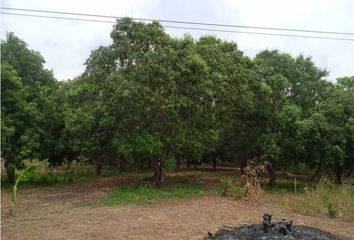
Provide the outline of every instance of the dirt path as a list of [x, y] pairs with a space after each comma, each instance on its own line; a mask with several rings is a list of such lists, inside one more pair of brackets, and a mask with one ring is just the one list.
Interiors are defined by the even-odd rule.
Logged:
[[[232, 200], [220, 197], [205, 197], [197, 199], [177, 201], [167, 201], [151, 205], [106, 207], [95, 208], [86, 206], [78, 206], [76, 203], [95, 200], [103, 196], [109, 191], [123, 183], [113, 178], [107, 178], [88, 184], [80, 184], [66, 187], [54, 188], [30, 189], [21, 191], [21, 199], [19, 199], [16, 215], [11, 218], [7, 217], [10, 197], [10, 193], [4, 193], [2, 197], [2, 211], [1, 228], [2, 239], [121, 239], [203, 239], [209, 231], [216, 232], [221, 226], [234, 226], [240, 224], [258, 223], [264, 211], [271, 211], [275, 217], [282, 217], [293, 218], [296, 225], [306, 225], [321, 228], [332, 233], [354, 238], [354, 224], [343, 222], [338, 220], [324, 219], [299, 215], [288, 212], [280, 208], [267, 206], [258, 206], [254, 203]], [[127, 178], [127, 183], [133, 180]]]

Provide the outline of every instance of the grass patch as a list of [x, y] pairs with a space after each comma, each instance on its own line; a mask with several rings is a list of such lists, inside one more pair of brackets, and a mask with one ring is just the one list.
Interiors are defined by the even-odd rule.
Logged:
[[171, 186], [167, 186], [162, 188], [152, 188], [146, 184], [142, 184], [136, 187], [130, 187], [126, 186], [119, 189], [111, 193], [102, 200], [94, 204], [97, 206], [127, 205], [131, 205], [148, 204], [155, 203], [163, 200], [172, 199], [182, 199], [199, 197], [208, 195], [209, 194], [216, 194], [220, 193], [220, 186], [207, 187], [200, 184], [184, 183], [180, 183]]
[[[37, 172], [33, 175], [28, 178], [28, 180], [21, 185], [21, 188], [37, 187], [41, 187], [57, 185], [66, 185], [81, 182], [85, 182], [96, 178], [103, 177], [108, 177], [120, 175], [121, 173], [118, 169], [109, 168], [103, 169], [100, 176], [96, 176], [94, 169], [90, 169], [86, 168], [86, 169], [73, 168], [69, 170], [60, 171], [56, 172], [50, 171], [41, 173]], [[7, 182], [7, 177], [3, 175], [1, 179], [1, 189], [6, 191], [7, 190], [11, 190], [12, 185]]]
[[323, 181], [312, 188], [303, 189], [301, 194], [296, 195], [287, 193], [278, 192], [266, 195], [264, 201], [275, 203], [296, 213], [313, 216], [317, 216], [333, 218], [341, 218], [339, 219], [354, 221], [354, 188], [349, 184], [339, 185], [335, 185], [327, 181]]
[[[282, 179], [278, 178], [276, 182], [276, 186], [271, 186], [268, 184], [262, 184], [262, 189], [268, 194], [295, 194], [295, 187], [294, 180], [292, 179]], [[296, 193], [299, 194], [303, 194], [304, 192], [305, 183], [302, 181], [297, 180], [296, 187]], [[268, 180], [264, 180], [261, 182], [265, 182]]]

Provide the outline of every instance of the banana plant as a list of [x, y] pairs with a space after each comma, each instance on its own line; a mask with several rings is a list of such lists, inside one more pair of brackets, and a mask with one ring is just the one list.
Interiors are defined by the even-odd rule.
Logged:
[[13, 215], [15, 210], [15, 206], [17, 201], [17, 197], [16, 193], [17, 191], [17, 187], [19, 183], [28, 180], [29, 177], [34, 174], [34, 173], [39, 167], [39, 165], [33, 165], [29, 166], [18, 175], [16, 179], [15, 183], [12, 190], [12, 202], [10, 211], [10, 215]]

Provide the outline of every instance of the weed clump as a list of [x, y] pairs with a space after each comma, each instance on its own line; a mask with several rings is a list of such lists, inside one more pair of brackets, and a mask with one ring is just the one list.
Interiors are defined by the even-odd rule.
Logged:
[[221, 195], [226, 196], [227, 196], [227, 194], [228, 190], [232, 188], [233, 186], [233, 182], [231, 177], [229, 177], [221, 179], [221, 182], [223, 186], [223, 194]]
[[337, 215], [337, 211], [335, 207], [332, 202], [329, 202], [327, 206], [328, 216], [331, 218], [335, 218]]

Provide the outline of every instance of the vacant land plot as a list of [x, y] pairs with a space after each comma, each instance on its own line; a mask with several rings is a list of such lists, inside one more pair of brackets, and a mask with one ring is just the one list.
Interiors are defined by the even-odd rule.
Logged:
[[[91, 181], [64, 186], [57, 186], [20, 189], [18, 193], [18, 203], [15, 215], [11, 217], [8, 216], [9, 212], [11, 195], [9, 191], [2, 191], [2, 217], [1, 221], [2, 239], [203, 239], [208, 231], [215, 232], [223, 226], [235, 226], [241, 224], [259, 223], [263, 212], [270, 211], [276, 217], [292, 218], [297, 225], [306, 225], [320, 228], [332, 233], [348, 237], [354, 237], [354, 221], [342, 218], [332, 219], [320, 214], [312, 216], [298, 214], [288, 208], [283, 207], [275, 201], [263, 200], [255, 202], [246, 202], [241, 199], [236, 201], [233, 197], [222, 197], [218, 187], [220, 176], [236, 176], [235, 171], [224, 171], [212, 172], [194, 171], [169, 175], [170, 185], [162, 189], [149, 190], [148, 182], [146, 178], [147, 174], [139, 174], [123, 173], [118, 176], [98, 178]], [[143, 199], [139, 193], [149, 196]]]

